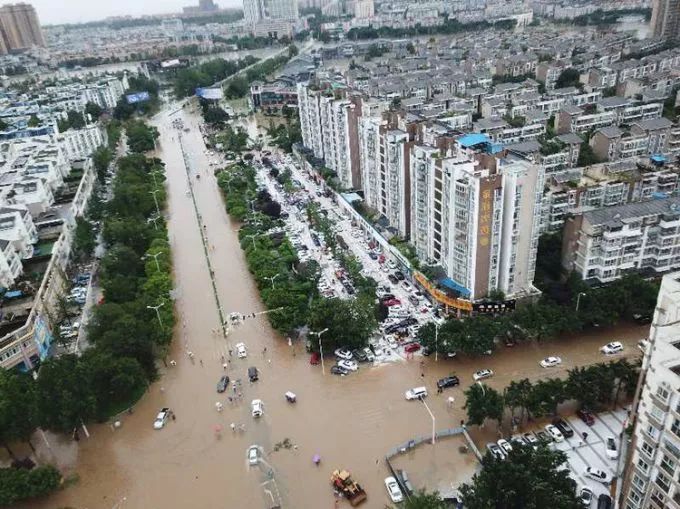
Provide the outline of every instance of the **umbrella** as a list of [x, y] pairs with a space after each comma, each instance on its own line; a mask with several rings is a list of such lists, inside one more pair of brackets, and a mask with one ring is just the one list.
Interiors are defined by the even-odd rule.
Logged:
[[320, 463], [321, 459], [320, 455], [319, 454], [315, 454], [312, 459], [313, 459], [313, 462], [318, 465]]

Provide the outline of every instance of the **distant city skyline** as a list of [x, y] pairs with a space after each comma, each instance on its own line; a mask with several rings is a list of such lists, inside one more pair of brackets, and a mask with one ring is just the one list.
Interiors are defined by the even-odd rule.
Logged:
[[[114, 16], [136, 16], [171, 13], [181, 13], [183, 6], [198, 5], [198, 0], [145, 0], [141, 2], [137, 0], [119, 0], [109, 3], [92, 2], [91, 0], [63, 0], [59, 3], [52, 0], [25, 0], [34, 6], [37, 12], [41, 25], [53, 25], [57, 24], [91, 22]], [[222, 8], [242, 8], [243, 0], [214, 0]], [[0, 2], [3, 5], [17, 2]]]

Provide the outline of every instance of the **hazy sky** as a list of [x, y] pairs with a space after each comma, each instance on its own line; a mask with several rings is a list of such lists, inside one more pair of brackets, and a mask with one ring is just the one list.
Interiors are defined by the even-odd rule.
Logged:
[[[198, 0], [22, 0], [35, 6], [40, 21], [42, 25], [50, 24], [71, 23], [98, 20], [110, 16], [131, 15], [136, 16], [148, 14], [180, 12], [183, 6], [198, 5]], [[242, 7], [242, 0], [214, 0], [221, 7]], [[11, 3], [3, 1], [1, 3]]]

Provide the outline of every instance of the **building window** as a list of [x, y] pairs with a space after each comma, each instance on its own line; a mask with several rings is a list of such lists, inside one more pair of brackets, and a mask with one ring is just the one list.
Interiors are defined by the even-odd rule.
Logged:
[[639, 475], [635, 474], [632, 479], [632, 483], [635, 487], [641, 491], [644, 491], [645, 482]]
[[654, 427], [655, 426], [649, 425], [647, 426], [646, 432], [648, 436], [655, 440], [658, 438], [659, 434], [659, 430]]
[[637, 465], [640, 470], [646, 474], [649, 470], [649, 464], [642, 459], [638, 459]]
[[660, 472], [657, 475], [655, 482], [663, 491], [664, 493], [668, 493], [670, 489], [670, 480], [667, 476]]
[[674, 460], [669, 457], [668, 455], [664, 454], [662, 459], [660, 463], [660, 467], [666, 471], [666, 472], [672, 476], [674, 475], [674, 472], [676, 464]]
[[654, 452], [654, 447], [645, 442], [643, 442], [641, 446], [641, 451], [647, 455], [648, 457], [653, 458]]
[[660, 385], [657, 389], [656, 394], [659, 399], [667, 403], [670, 396], [670, 391], [665, 388], [661, 386]]

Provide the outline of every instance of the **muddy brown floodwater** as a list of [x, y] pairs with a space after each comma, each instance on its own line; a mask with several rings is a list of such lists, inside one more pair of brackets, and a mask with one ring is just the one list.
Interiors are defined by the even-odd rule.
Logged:
[[[348, 377], [323, 376], [319, 366], [311, 366], [301, 344], [292, 347], [271, 329], [265, 316], [247, 320], [225, 340], [211, 332], [220, 326], [209, 274], [201, 244], [200, 230], [190, 196], [176, 131], [170, 125], [173, 118], [182, 117], [190, 132], [182, 133], [191, 164], [196, 203], [204, 221], [219, 297], [225, 312], [253, 313], [263, 309], [237, 240], [236, 225], [228, 217], [206, 159], [195, 115], [183, 110], [169, 118], [167, 110], [155, 119], [161, 133], [159, 154], [167, 165], [169, 200], [169, 229], [174, 261], [177, 295], [178, 326], [170, 356], [178, 365], [162, 369], [161, 377], [137, 405], [133, 414], [124, 416], [121, 428], [115, 431], [108, 425], [91, 426], [91, 438], [81, 440], [76, 451], [73, 443], [53, 438], [55, 456], [60, 465], [80, 478], [77, 482], [49, 499], [23, 506], [38, 509], [68, 506], [79, 509], [270, 508], [271, 497], [280, 498], [283, 508], [333, 508], [334, 498], [328, 480], [333, 468], [348, 468], [368, 492], [367, 508], [383, 508], [388, 501], [383, 482], [388, 473], [382, 458], [388, 449], [431, 430], [431, 419], [421, 403], [404, 400], [405, 389], [424, 384], [431, 390], [428, 402], [440, 429], [457, 426], [464, 415], [462, 390], [472, 382], [472, 371], [491, 367], [497, 375], [487, 383], [500, 389], [513, 379], [561, 374], [571, 367], [605, 360], [597, 348], [611, 340], [622, 340], [630, 357], [638, 354], [635, 342], [647, 334], [647, 328], [622, 328], [501, 350], [491, 357], [434, 361], [430, 356], [422, 367], [417, 359], [391, 365], [365, 367]], [[221, 356], [229, 357], [228, 348], [241, 340], [248, 346], [248, 359], [232, 359], [228, 376], [243, 379], [242, 400], [236, 404], [225, 404], [223, 413], [216, 412], [215, 403], [221, 399], [214, 388], [223, 371]], [[175, 410], [177, 419], [158, 432], [151, 427], [157, 410], [165, 405]], [[435, 381], [450, 372], [460, 375], [463, 385], [436, 396]], [[260, 468], [247, 467], [246, 450], [252, 444], [260, 445], [266, 456]], [[565, 363], [557, 370], [543, 370], [537, 362], [548, 355], [560, 355]], [[264, 416], [256, 421], [250, 414], [250, 400], [257, 398], [264, 401]], [[261, 380], [251, 385], [247, 382], [247, 366], [258, 366]], [[289, 389], [298, 395], [298, 403], [289, 405], [283, 396]], [[275, 445], [288, 438], [296, 447], [275, 451]], [[245, 431], [232, 433], [229, 424], [245, 424]], [[217, 424], [225, 429], [219, 440], [213, 431]], [[456, 398], [453, 408], [446, 407], [448, 395]], [[322, 457], [320, 467], [311, 462], [316, 453]], [[412, 479], [422, 479], [425, 473], [410, 472]], [[186, 354], [187, 348], [196, 355], [193, 363]], [[275, 482], [268, 482], [270, 469]]]

